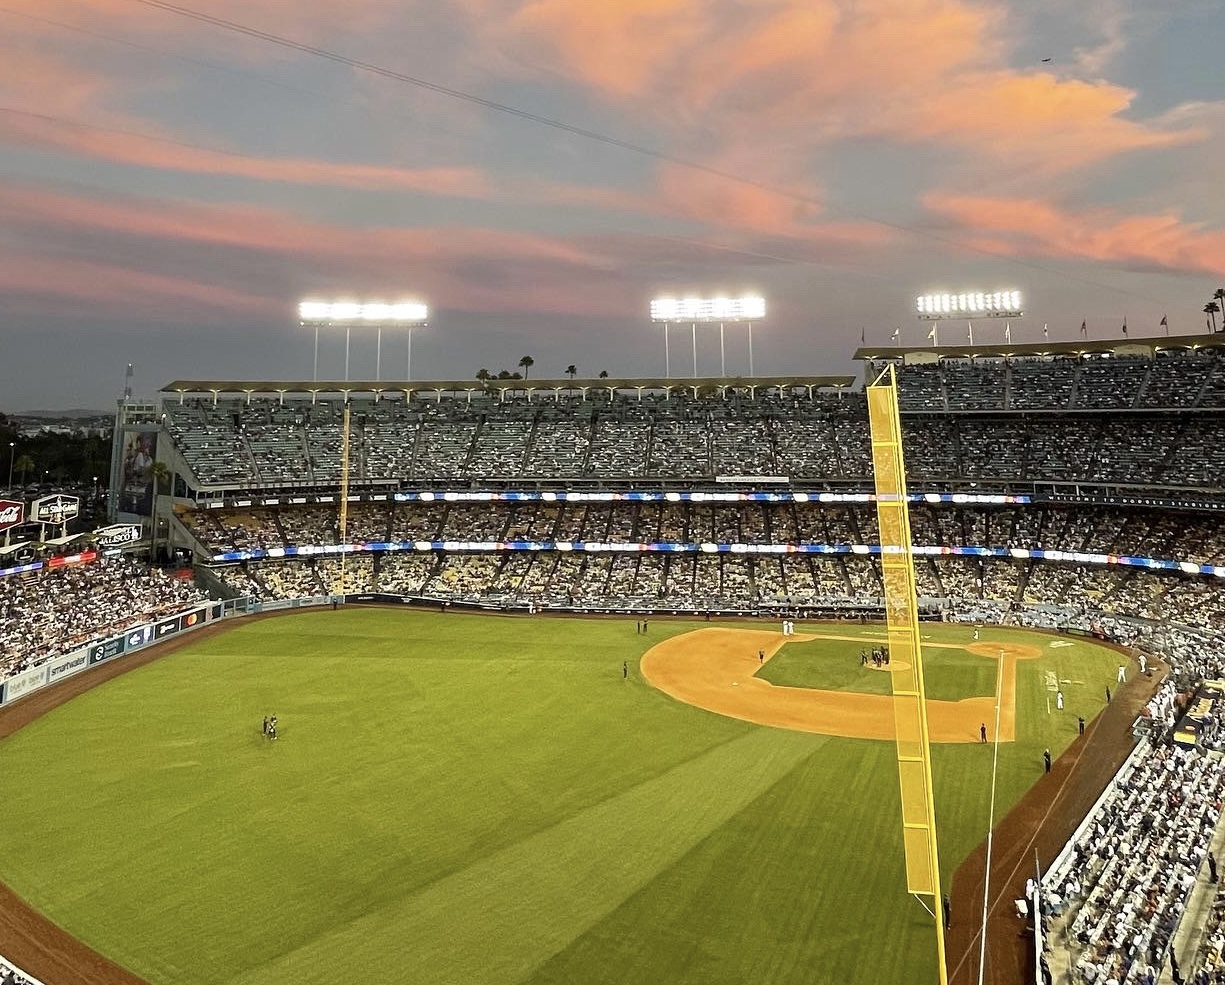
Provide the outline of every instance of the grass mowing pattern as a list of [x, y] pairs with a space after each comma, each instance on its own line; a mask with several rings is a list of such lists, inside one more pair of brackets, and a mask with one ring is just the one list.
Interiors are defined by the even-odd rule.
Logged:
[[[493, 983], [923, 981], [935, 974], [930, 924], [904, 892], [893, 744], [804, 735], [737, 722], [679, 704], [643, 684], [632, 671], [641, 652], [658, 638], [699, 626], [659, 621], [644, 640], [627, 620], [522, 619], [359, 608], [251, 622], [91, 691], [0, 744], [0, 875], [53, 919], [157, 985], [336, 981]], [[1037, 778], [1044, 745], [1057, 752], [1075, 735], [1075, 714], [1096, 712], [1117, 655], [1079, 640], [1018, 665], [1018, 742], [1001, 748], [999, 815]], [[990, 754], [979, 746], [937, 747], [933, 763], [945, 874], [985, 835]], [[1066, 717], [1046, 714], [1045, 668], [1069, 678]], [[931, 651], [950, 657], [947, 687], [967, 685], [962, 660], [992, 663], [957, 650]], [[261, 738], [258, 723], [267, 712], [279, 715], [282, 736], [274, 745]], [[936, 626], [931, 633], [957, 643], [969, 629]], [[1046, 645], [1046, 637], [991, 629], [993, 633]], [[891, 927], [889, 948], [873, 947], [881, 926]], [[851, 643], [846, 662], [858, 676], [858, 644]]]

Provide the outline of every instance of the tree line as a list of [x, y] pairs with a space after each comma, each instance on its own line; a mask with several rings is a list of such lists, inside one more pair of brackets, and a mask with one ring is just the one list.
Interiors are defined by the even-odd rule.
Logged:
[[[522, 356], [516, 365], [522, 368], [522, 373], [503, 369], [493, 373], [486, 368], [482, 368], [477, 371], [475, 378], [483, 382], [494, 380], [516, 380], [528, 378], [530, 368], [536, 363], [532, 356]], [[576, 378], [578, 371], [576, 364], [570, 364], [563, 372], [572, 379]], [[609, 378], [609, 373], [605, 370], [601, 370], [597, 377], [601, 379]]]

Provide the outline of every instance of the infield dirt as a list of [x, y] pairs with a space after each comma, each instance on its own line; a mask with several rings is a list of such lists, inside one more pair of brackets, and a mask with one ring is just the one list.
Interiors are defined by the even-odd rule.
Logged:
[[[760, 668], [759, 650], [769, 658], [790, 641], [807, 642], [821, 639], [862, 642], [864, 637], [814, 633], [785, 636], [778, 632], [736, 628], [706, 628], [669, 638], [651, 648], [642, 658], [641, 670], [646, 681], [680, 701], [733, 718], [769, 726], [813, 733], [865, 739], [894, 739], [893, 698], [888, 695], [777, 686], [755, 675]], [[994, 721], [995, 697], [988, 696], [952, 701], [927, 700], [930, 740], [940, 743], [980, 743], [980, 723]], [[1042, 656], [1039, 647], [985, 640], [967, 646], [926, 642], [923, 646], [963, 649], [987, 660], [1004, 660], [999, 732], [1001, 741], [1015, 740], [1016, 661]]]

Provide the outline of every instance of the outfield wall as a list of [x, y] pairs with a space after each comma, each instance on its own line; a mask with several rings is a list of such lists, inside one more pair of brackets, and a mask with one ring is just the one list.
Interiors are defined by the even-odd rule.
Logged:
[[6, 705], [45, 687], [87, 670], [99, 664], [116, 659], [178, 634], [193, 631], [225, 615], [225, 605], [220, 602], [211, 602], [203, 605], [198, 604], [186, 609], [128, 629], [121, 634], [104, 639], [54, 658], [5, 680], [0, 691], [0, 705]]

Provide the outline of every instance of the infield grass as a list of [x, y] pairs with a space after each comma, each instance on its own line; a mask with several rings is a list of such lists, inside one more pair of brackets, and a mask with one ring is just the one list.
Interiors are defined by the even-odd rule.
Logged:
[[[636, 635], [633, 619], [536, 619], [353, 608], [249, 621], [88, 692], [0, 743], [0, 877], [54, 920], [156, 985], [311, 983], [740, 983], [935, 981], [932, 924], [904, 890], [894, 745], [761, 728], [679, 704], [641, 682], [635, 664], [649, 644], [705, 624], [652, 620], [650, 636]], [[1041, 660], [1018, 662], [1018, 742], [1001, 746], [997, 817], [1038, 778], [1043, 746], [1057, 753], [1074, 738], [1076, 714], [1095, 715], [1117, 654], [1080, 640], [1051, 650], [1046, 636], [987, 629], [1044, 648]], [[974, 745], [935, 748], [934, 768], [944, 878], [986, 834], [990, 756]], [[858, 667], [859, 643], [789, 644], [768, 664], [811, 686], [842, 687], [889, 676]], [[952, 648], [932, 658], [928, 693], [949, 699], [993, 692], [993, 663]], [[1047, 670], [1066, 678], [1064, 715], [1046, 714]], [[965, 643], [969, 628], [932, 626], [934, 640]], [[263, 715], [281, 720], [276, 743], [259, 735]]]

